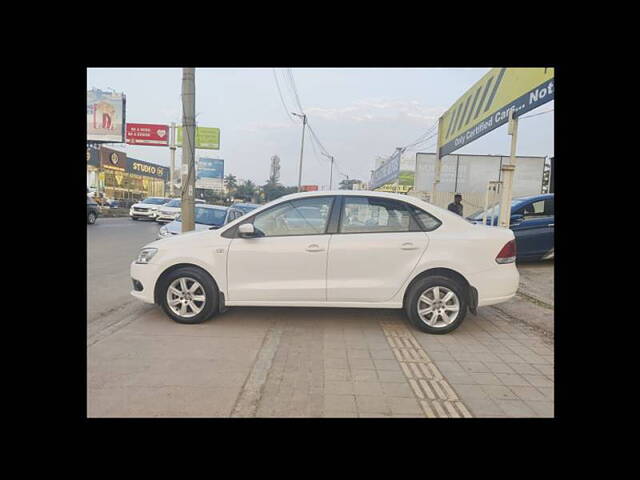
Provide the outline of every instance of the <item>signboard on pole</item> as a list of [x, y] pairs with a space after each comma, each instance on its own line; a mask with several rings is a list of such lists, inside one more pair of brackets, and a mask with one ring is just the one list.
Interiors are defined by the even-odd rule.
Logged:
[[[202, 149], [211, 149], [218, 150], [220, 145], [220, 129], [211, 127], [196, 127], [196, 137], [195, 148]], [[177, 127], [177, 139], [176, 144], [178, 147], [182, 146], [183, 131], [182, 127]]]
[[131, 123], [126, 123], [126, 143], [134, 145], [167, 146], [169, 145], [169, 129], [168, 125]]
[[438, 135], [438, 145], [440, 157], [444, 156], [468, 144], [502, 125], [508, 123], [510, 110], [515, 118], [554, 99], [554, 68], [493, 68], [477, 82], [442, 115]]
[[222, 159], [200, 158], [197, 163], [196, 174], [196, 188], [220, 190], [222, 189], [224, 173], [224, 160]]
[[125, 131], [125, 104], [126, 98], [123, 93], [107, 92], [96, 89], [87, 91], [87, 141], [94, 142], [124, 143]]
[[373, 190], [396, 179], [399, 175], [400, 171], [400, 165], [401, 151], [397, 149], [393, 156], [389, 160], [374, 171], [372, 175], [370, 188]]

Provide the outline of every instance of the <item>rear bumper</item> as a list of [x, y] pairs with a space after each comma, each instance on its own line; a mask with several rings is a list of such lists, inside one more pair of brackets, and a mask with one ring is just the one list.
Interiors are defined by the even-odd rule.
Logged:
[[514, 262], [509, 264], [497, 265], [493, 269], [467, 276], [468, 282], [478, 290], [478, 307], [505, 302], [514, 297], [519, 287], [519, 273]]

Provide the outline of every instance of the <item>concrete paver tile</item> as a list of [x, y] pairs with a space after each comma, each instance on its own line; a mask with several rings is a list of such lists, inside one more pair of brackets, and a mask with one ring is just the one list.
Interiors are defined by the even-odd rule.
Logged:
[[325, 394], [323, 397], [323, 412], [345, 412], [356, 413], [355, 395], [341, 395]]
[[384, 396], [370, 395], [356, 395], [356, 401], [359, 414], [368, 413], [375, 413], [391, 415], [391, 411], [389, 406]]

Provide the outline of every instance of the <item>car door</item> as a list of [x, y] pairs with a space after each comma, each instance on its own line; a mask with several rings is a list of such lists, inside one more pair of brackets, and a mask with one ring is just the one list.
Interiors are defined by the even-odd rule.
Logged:
[[536, 200], [519, 207], [514, 213], [523, 215], [523, 219], [510, 225], [510, 227], [514, 233], [516, 241], [516, 249], [518, 259], [532, 259], [539, 258], [551, 251], [554, 247], [554, 201], [553, 197]]
[[334, 196], [325, 196], [293, 200], [281, 203], [248, 218], [246, 222], [253, 223], [255, 230], [260, 236], [253, 238], [234, 237], [230, 244], [227, 262], [229, 300], [244, 302], [271, 302], [276, 303], [296, 301], [322, 302], [326, 301], [326, 277], [329, 236], [326, 232], [330, 211], [334, 200]]
[[329, 249], [327, 280], [327, 302], [382, 302], [390, 299], [395, 295], [412, 272], [428, 244], [428, 235], [419, 228], [407, 204], [396, 200], [371, 196], [343, 196], [337, 231], [331, 238]]

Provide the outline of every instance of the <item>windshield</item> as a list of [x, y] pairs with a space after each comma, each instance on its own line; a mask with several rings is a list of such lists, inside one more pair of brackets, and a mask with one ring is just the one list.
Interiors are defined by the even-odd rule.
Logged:
[[159, 205], [163, 204], [167, 202], [167, 199], [163, 198], [154, 197], [150, 197], [148, 198], [143, 200], [141, 203], [151, 204], [155, 204]]
[[181, 205], [181, 199], [176, 199], [172, 200], [163, 206], [170, 207], [174, 207], [179, 208]]
[[241, 210], [245, 214], [257, 208], [257, 206], [248, 206], [242, 205], [242, 206], [235, 204], [237, 205], [233, 205], [234, 208]]
[[[196, 205], [195, 210], [195, 214], [194, 223], [207, 225], [214, 226], [222, 226], [226, 217], [227, 212], [226, 209], [200, 208], [199, 209]], [[182, 219], [182, 215], [179, 215], [175, 220], [181, 222]]]
[[[487, 218], [498, 217], [500, 212], [500, 203], [496, 203], [487, 209]], [[469, 216], [468, 218], [472, 220], [482, 220], [483, 215], [484, 213], [484, 209], [480, 209]], [[511, 203], [511, 209], [512, 209], [522, 203], [524, 203], [520, 200], [513, 200]]]

